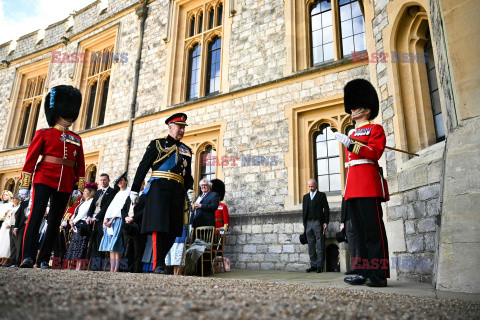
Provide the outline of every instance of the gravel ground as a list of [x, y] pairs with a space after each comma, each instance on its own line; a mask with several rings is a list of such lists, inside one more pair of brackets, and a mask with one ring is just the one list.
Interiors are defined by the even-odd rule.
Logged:
[[298, 284], [287, 284], [271, 282], [226, 279], [140, 274], [116, 273], [64, 270], [45, 270], [0, 268], [0, 319], [159, 319], [163, 318], [174, 319], [363, 319], [480, 319], [480, 302], [412, 297], [397, 294], [377, 293], [366, 290], [350, 290]]

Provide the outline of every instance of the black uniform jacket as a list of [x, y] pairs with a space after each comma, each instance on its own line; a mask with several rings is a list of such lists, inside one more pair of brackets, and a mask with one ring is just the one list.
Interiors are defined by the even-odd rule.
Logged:
[[191, 170], [192, 153], [190, 148], [178, 140], [173, 139], [169, 134], [166, 138], [155, 139], [150, 142], [140, 163], [133, 182], [131, 190], [138, 192], [149, 170], [173, 173], [183, 178], [184, 182], [183, 184], [173, 179], [159, 178], [155, 178], [148, 183], [146, 188], [147, 194], [143, 216], [142, 225], [142, 233], [163, 232], [178, 236], [182, 234], [185, 199], [185, 191], [193, 188], [193, 181]]

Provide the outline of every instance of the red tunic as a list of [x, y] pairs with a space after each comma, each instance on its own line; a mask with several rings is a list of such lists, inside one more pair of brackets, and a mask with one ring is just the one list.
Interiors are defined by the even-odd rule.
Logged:
[[[70, 131], [63, 132], [61, 129], [54, 128], [37, 130], [33, 139], [28, 148], [26, 159], [22, 172], [22, 182], [19, 188], [30, 188], [30, 183], [31, 177], [33, 174], [33, 183], [41, 183], [56, 189], [60, 192], [71, 193], [76, 183], [79, 183], [78, 189], [83, 192], [85, 172], [85, 164], [82, 143], [80, 136]], [[70, 167], [65, 165], [41, 161], [37, 163], [38, 157], [48, 155], [63, 159], [71, 160], [75, 162], [75, 167]]]
[[220, 228], [224, 226], [225, 224], [229, 224], [229, 218], [228, 209], [225, 203], [220, 203], [218, 208], [215, 213], [215, 226], [216, 228]]
[[346, 159], [347, 163], [353, 160], [368, 159], [373, 161], [373, 163], [361, 164], [350, 166], [347, 170], [347, 176], [345, 188], [345, 199], [363, 197], [379, 197], [388, 200], [388, 191], [387, 187], [379, 173], [379, 166], [378, 162], [384, 151], [386, 143], [386, 137], [382, 126], [377, 124], [372, 124], [368, 121], [360, 124], [350, 136], [352, 138], [363, 141], [363, 145], [352, 141], [350, 146], [346, 151]]

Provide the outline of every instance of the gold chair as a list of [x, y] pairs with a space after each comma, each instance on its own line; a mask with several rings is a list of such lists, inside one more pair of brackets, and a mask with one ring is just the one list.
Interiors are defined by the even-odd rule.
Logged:
[[196, 228], [195, 233], [195, 238], [198, 239], [202, 240], [209, 244], [210, 244], [210, 248], [206, 248], [200, 259], [201, 265], [201, 276], [203, 277], [204, 273], [203, 266], [204, 255], [209, 255], [213, 275], [215, 272], [213, 263], [214, 255], [214, 243], [215, 227], [211, 226], [207, 226], [203, 227], [200, 227]]
[[214, 243], [213, 250], [214, 254], [214, 258], [215, 260], [217, 256], [220, 256], [222, 260], [222, 271], [225, 272], [223, 249], [225, 242], [225, 232], [226, 232], [224, 227], [220, 227], [222, 228], [216, 228], [215, 231]]

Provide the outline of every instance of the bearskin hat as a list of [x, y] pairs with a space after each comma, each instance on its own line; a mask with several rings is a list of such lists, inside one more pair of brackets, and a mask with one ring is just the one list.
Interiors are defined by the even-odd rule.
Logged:
[[363, 108], [371, 110], [369, 120], [376, 118], [379, 112], [379, 101], [377, 93], [375, 89], [372, 84], [368, 81], [364, 79], [354, 79], [346, 84], [344, 88], [344, 101], [345, 113], [351, 114], [353, 109]]
[[219, 179], [214, 179], [210, 182], [212, 183], [212, 187], [211, 190], [219, 195], [220, 201], [223, 201], [225, 194], [225, 186], [224, 182]]
[[60, 85], [52, 88], [50, 92], [46, 95], [44, 106], [45, 113], [49, 126], [53, 127], [56, 123], [56, 117], [60, 117], [66, 119], [70, 118], [74, 121], [76, 120], [79, 114], [80, 109], [82, 100], [82, 96], [80, 91], [76, 88], [72, 86], [68, 85]]

